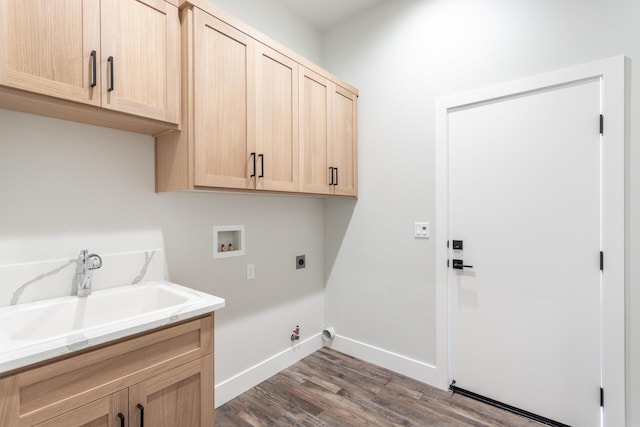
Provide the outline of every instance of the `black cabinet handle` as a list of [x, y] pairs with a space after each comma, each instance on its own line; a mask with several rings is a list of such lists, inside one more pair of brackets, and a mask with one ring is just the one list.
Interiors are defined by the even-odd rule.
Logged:
[[140, 404], [137, 404], [137, 408], [139, 409], [140, 413], [140, 427], [144, 427], [144, 406]]
[[97, 53], [94, 49], [91, 53], [92, 69], [92, 80], [90, 86], [94, 88], [97, 84]]
[[334, 186], [338, 186], [339, 175], [338, 168], [336, 167], [334, 168], [335, 172], [335, 181]]
[[257, 157], [260, 157], [261, 161], [261, 173], [258, 178], [263, 178], [264, 176], [264, 154], [261, 154]]
[[252, 178], [256, 177], [256, 153], [252, 151], [251, 156], [253, 160], [253, 172], [250, 176], [250, 178]]
[[329, 185], [332, 186], [334, 185], [334, 169], [333, 167], [329, 167], [330, 175], [330, 181]]
[[125, 418], [123, 414], [122, 413], [118, 413], [117, 415], [120, 420], [120, 425], [121, 427], [125, 427]]
[[114, 90], [114, 60], [113, 56], [109, 56], [107, 60], [109, 64], [110, 76], [110, 81], [108, 89], [107, 89], [109, 92]]

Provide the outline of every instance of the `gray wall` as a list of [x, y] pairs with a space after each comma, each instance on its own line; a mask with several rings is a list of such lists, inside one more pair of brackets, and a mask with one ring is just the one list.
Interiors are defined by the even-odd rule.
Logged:
[[[154, 189], [154, 142], [152, 137], [9, 111], [0, 109], [0, 193], [2, 200], [0, 214], [0, 265], [76, 257], [83, 244], [93, 251], [119, 252], [155, 246], [159, 234], [165, 245], [168, 279], [225, 298], [228, 306], [216, 315], [216, 384], [223, 381], [290, 347], [291, 329], [300, 324], [303, 339], [321, 331], [324, 317], [323, 246], [324, 225], [322, 200], [313, 198], [196, 193], [155, 194]], [[308, 58], [319, 60], [321, 40], [317, 32], [273, 1], [221, 1], [215, 3]], [[212, 259], [213, 225], [239, 225], [246, 226], [246, 257], [216, 260]], [[295, 257], [299, 254], [307, 254], [307, 269], [295, 271]], [[246, 263], [255, 263], [256, 280], [246, 281]], [[13, 291], [17, 284], [0, 283]]]
[[256, 29], [281, 44], [317, 64], [322, 65], [322, 39], [319, 31], [300, 18], [276, 0], [210, 0], [210, 2]]
[[[324, 50], [325, 66], [360, 89], [359, 143], [360, 157], [360, 198], [346, 227], [344, 215], [327, 214], [325, 228], [327, 236], [326, 294], [327, 320], [344, 336], [426, 363], [434, 363], [435, 353], [434, 285], [434, 241], [415, 241], [412, 236], [412, 221], [432, 221], [435, 216], [434, 190], [434, 100], [440, 97], [622, 54], [634, 59], [640, 58], [640, 36], [637, 30], [640, 3], [629, 0], [594, 1], [568, 0], [560, 2], [553, 0], [390, 0], [326, 31]], [[631, 425], [640, 426], [640, 265], [638, 257], [640, 248], [640, 201], [637, 183], [640, 176], [640, 142], [636, 136], [640, 123], [638, 111], [640, 76], [635, 66], [632, 73], [631, 96], [631, 281], [628, 293], [629, 410]], [[412, 338], [402, 333], [408, 326], [414, 332]]]

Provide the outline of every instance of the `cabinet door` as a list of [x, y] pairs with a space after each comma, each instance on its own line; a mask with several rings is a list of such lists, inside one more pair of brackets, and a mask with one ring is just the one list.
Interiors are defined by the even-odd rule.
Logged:
[[180, 102], [179, 95], [179, 43], [180, 37], [178, 11], [176, 7], [162, 0], [103, 0], [101, 4], [102, 58], [103, 83], [102, 88], [102, 107], [160, 120], [178, 123]]
[[154, 377], [130, 388], [130, 401], [129, 406], [130, 424], [135, 426], [142, 425], [140, 419], [144, 416], [144, 425], [159, 427], [192, 427], [213, 426], [214, 407], [213, 376], [213, 354], [204, 357]]
[[[45, 422], [36, 425], [39, 427], [113, 427], [126, 425], [126, 419], [128, 412], [128, 391], [124, 390], [75, 409]], [[120, 421], [124, 419], [124, 423]]]
[[253, 39], [196, 8], [194, 14], [194, 109], [194, 184], [198, 186], [232, 188], [253, 188], [254, 182], [251, 175], [257, 175], [253, 167], [257, 160], [251, 153], [255, 151], [255, 90], [254, 85], [255, 65], [255, 47]]
[[298, 191], [298, 68], [297, 62], [260, 43], [256, 43], [256, 151], [258, 155], [258, 174], [256, 186], [259, 189], [294, 192]]
[[329, 194], [330, 172], [329, 170], [331, 155], [329, 139], [331, 135], [330, 128], [331, 123], [330, 119], [331, 97], [330, 81], [307, 69], [300, 67], [300, 84], [299, 103], [300, 125], [300, 184], [301, 192], [324, 194]]
[[334, 182], [333, 191], [334, 195], [357, 196], [357, 96], [343, 88], [334, 84], [332, 94], [332, 135], [331, 142], [332, 166], [336, 168]]
[[0, 4], [0, 84], [64, 99], [96, 105], [100, 105], [100, 74], [99, 70], [100, 52], [100, 0], [68, 0], [64, 1], [36, 0], [2, 0]]

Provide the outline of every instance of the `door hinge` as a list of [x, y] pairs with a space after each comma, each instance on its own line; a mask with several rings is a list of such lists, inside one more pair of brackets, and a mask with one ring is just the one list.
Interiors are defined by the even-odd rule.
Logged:
[[604, 258], [603, 251], [600, 251], [600, 270], [603, 271], [604, 265]]
[[449, 268], [450, 264], [449, 260], [447, 260], [447, 268]]
[[604, 133], [604, 116], [601, 114], [599, 118], [599, 133], [602, 134]]
[[603, 407], [604, 407], [604, 391], [602, 387], [600, 389], [600, 406]]
[[450, 246], [450, 244], [448, 240], [447, 241], [447, 248], [451, 247]]

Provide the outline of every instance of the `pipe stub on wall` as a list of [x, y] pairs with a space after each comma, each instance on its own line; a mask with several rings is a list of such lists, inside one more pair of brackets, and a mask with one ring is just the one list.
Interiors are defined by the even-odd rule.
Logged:
[[322, 339], [326, 342], [328, 342], [334, 339], [335, 337], [335, 331], [333, 327], [328, 327], [322, 331]]

